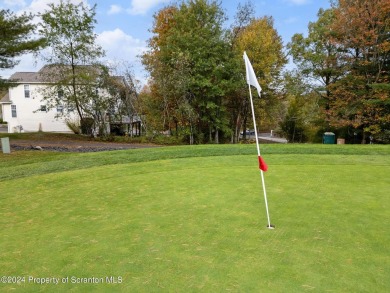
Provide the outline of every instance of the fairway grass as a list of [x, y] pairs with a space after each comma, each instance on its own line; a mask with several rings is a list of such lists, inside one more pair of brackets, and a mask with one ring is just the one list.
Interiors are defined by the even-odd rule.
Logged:
[[[40, 152], [18, 152], [7, 155], [0, 154], [0, 274], [6, 276], [24, 277], [19, 284], [0, 284], [0, 291], [21, 292], [297, 292], [390, 292], [390, 253], [389, 199], [390, 181], [390, 146], [264, 145], [262, 151], [269, 168], [265, 175], [271, 222], [277, 228], [268, 231], [263, 196], [254, 145], [220, 146], [169, 147], [164, 148], [81, 154]], [[59, 284], [39, 284], [31, 278], [58, 278]]]

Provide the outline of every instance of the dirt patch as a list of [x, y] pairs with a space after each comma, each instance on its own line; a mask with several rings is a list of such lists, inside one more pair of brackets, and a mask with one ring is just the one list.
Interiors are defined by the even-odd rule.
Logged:
[[10, 139], [11, 150], [17, 151], [18, 150], [44, 150], [48, 151], [69, 152], [91, 152], [104, 151], [119, 150], [132, 149], [147, 148], [158, 147], [157, 145], [147, 144], [120, 143], [91, 141], [73, 140], [68, 139], [64, 140], [30, 140]]

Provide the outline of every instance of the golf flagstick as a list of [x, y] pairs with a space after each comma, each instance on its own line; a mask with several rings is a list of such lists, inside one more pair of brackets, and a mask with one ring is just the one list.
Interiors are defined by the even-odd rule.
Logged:
[[252, 66], [246, 54], [246, 52], [244, 52], [244, 57], [246, 69], [246, 80], [247, 80], [250, 97], [252, 116], [254, 127], [256, 143], [259, 162], [260, 172], [261, 177], [264, 196], [266, 211], [268, 224], [267, 228], [272, 229], [274, 229], [274, 225], [271, 225], [270, 220], [267, 198], [263, 169], [261, 168], [262, 162], [259, 144], [258, 137], [256, 122], [253, 101], [251, 89], [251, 85], [255, 86], [257, 89], [260, 98], [261, 96], [261, 88], [258, 82], [256, 77]]
[[[250, 99], [251, 105], [252, 115], [254, 126], [255, 136], [257, 149], [258, 157], [260, 157], [261, 156], [259, 144], [258, 140], [257, 125], [256, 127], [255, 113], [254, 111], [253, 100], [250, 85], [249, 86]], [[270, 222], [270, 218], [269, 214], [267, 198], [266, 191], [264, 176], [263, 170], [260, 169], [260, 171], [262, 183], [263, 190], [265, 203], [266, 211], [267, 216], [268, 224], [267, 228], [272, 229], [274, 229], [274, 227]]]

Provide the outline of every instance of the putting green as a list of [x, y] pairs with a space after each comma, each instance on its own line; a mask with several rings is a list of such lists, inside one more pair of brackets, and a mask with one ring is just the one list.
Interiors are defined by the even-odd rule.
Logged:
[[[275, 231], [266, 229], [267, 222], [256, 156], [242, 155], [178, 158], [100, 166], [36, 175], [0, 182], [1, 198], [0, 266], [4, 275], [25, 277], [25, 281], [18, 284], [0, 284], [0, 288], [7, 290], [34, 291], [123, 291], [146, 292], [187, 291], [300, 292], [308, 290], [321, 291], [352, 292], [360, 291], [385, 292], [390, 286], [387, 276], [390, 268], [390, 259], [387, 248], [390, 238], [389, 221], [390, 157], [380, 154], [364, 155], [306, 154], [272, 154], [265, 157], [270, 169], [265, 175], [271, 221], [276, 227]], [[105, 153], [95, 155], [104, 159]], [[43, 280], [51, 283], [39, 284]]]

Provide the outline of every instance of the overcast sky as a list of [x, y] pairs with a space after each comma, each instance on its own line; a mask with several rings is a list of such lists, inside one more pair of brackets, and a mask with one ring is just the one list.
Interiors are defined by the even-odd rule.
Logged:
[[[97, 4], [96, 26], [95, 31], [98, 36], [97, 41], [106, 52], [106, 61], [129, 61], [133, 66], [137, 78], [145, 83], [146, 75], [138, 57], [146, 48], [146, 41], [151, 35], [149, 31], [153, 23], [153, 14], [173, 1], [166, 0], [72, 0], [73, 4], [83, 2], [91, 6]], [[308, 22], [317, 20], [317, 13], [320, 8], [330, 8], [329, 0], [264, 0], [254, 1], [255, 7], [255, 16], [260, 17], [265, 15], [274, 17], [275, 27], [286, 45], [294, 33], [307, 33]], [[25, 11], [34, 13], [46, 11], [48, 3], [58, 3], [60, 0], [0, 0], [0, 9], [9, 9], [17, 13]], [[38, 60], [37, 65], [32, 55], [26, 55], [20, 58], [20, 64], [11, 70], [1, 70], [0, 75], [7, 78], [16, 71], [38, 71], [43, 64]], [[248, 1], [227, 0], [222, 2], [222, 6], [228, 16], [227, 27], [232, 22], [239, 3], [243, 4]]]

